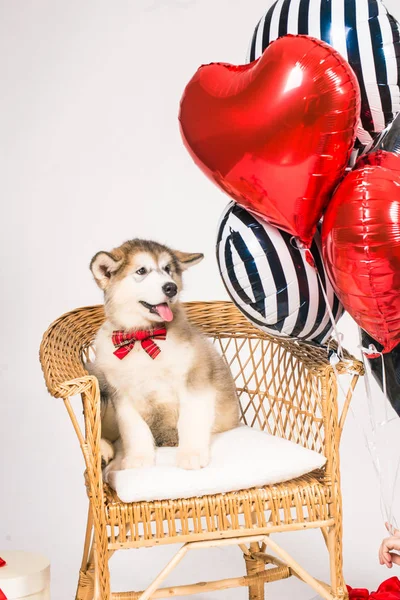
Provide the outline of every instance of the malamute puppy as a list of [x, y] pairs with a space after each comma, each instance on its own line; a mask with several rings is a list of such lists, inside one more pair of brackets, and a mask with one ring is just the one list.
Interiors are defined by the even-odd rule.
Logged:
[[209, 459], [211, 434], [237, 427], [239, 419], [239, 406], [234, 384], [228, 367], [209, 341], [189, 323], [179, 299], [182, 286], [182, 272], [202, 260], [204, 255], [174, 251], [160, 244], [146, 240], [134, 239], [109, 252], [99, 252], [93, 258], [90, 266], [96, 282], [104, 292], [106, 320], [95, 338], [96, 359], [88, 369], [99, 378], [102, 395], [102, 454], [105, 465], [115, 456], [114, 441], [119, 450], [111, 467], [124, 469], [149, 466], [155, 462], [155, 446], [178, 446], [177, 465], [185, 469], [197, 469], [207, 466]]

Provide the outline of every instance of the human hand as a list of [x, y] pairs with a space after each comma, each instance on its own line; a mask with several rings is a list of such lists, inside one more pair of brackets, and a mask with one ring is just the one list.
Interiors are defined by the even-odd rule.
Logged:
[[[400, 565], [400, 555], [396, 553], [400, 551], [400, 530], [394, 530], [394, 533], [389, 537], [383, 540], [379, 550], [379, 561], [381, 565], [385, 565], [389, 568], [392, 568], [393, 564]], [[388, 523], [385, 523], [386, 528], [390, 534], [391, 532], [390, 527]]]

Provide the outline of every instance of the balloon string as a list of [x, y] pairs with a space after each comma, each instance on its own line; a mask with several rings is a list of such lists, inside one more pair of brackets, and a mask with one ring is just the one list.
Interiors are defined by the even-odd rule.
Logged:
[[[385, 417], [385, 421], [381, 423], [382, 426], [388, 424], [392, 419], [389, 418], [388, 407], [387, 394], [387, 390], [386, 367], [384, 361], [384, 356], [382, 352], [377, 352], [380, 354], [382, 373], [382, 386], [384, 397]], [[389, 507], [388, 522], [392, 533], [395, 528], [392, 523], [394, 519], [393, 516], [395, 499], [395, 495], [400, 469], [400, 460], [399, 458], [397, 465], [394, 479], [393, 484], [391, 497]]]
[[[362, 344], [362, 331], [359, 327], [359, 332], [360, 344], [358, 347], [362, 352], [363, 359], [365, 371], [367, 374], [368, 370], [364, 358], [364, 356], [372, 359], [371, 355], [375, 355], [374, 358], [379, 355], [381, 361], [382, 379], [382, 391], [385, 399], [387, 399], [387, 387], [386, 366], [384, 361], [384, 357], [383, 352], [377, 350], [375, 345], [371, 344], [366, 349]], [[396, 418], [390, 418], [388, 411], [389, 407], [388, 402], [384, 401], [385, 419], [377, 425], [385, 425]], [[365, 378], [366, 386], [368, 385], [367, 393], [372, 397], [371, 390], [368, 378]], [[371, 411], [372, 409], [372, 400], [371, 402]]]
[[[373, 439], [370, 441], [364, 428], [359, 425], [358, 420], [350, 403], [350, 408], [352, 415], [360, 430], [371, 458], [372, 464], [378, 479], [380, 488], [381, 507], [381, 511], [385, 520], [389, 523], [390, 529], [393, 530], [392, 524], [394, 500], [396, 485], [400, 470], [400, 459], [398, 463], [393, 488], [391, 502], [388, 504], [385, 499], [383, 475], [378, 453], [376, 441], [376, 428], [373, 416], [372, 397], [370, 382], [368, 375], [365, 376], [365, 383], [367, 392], [368, 406]], [[340, 362], [352, 362], [345, 359], [342, 345], [343, 335], [338, 332], [335, 319], [331, 308], [330, 303], [321, 278], [310, 250], [306, 248], [293, 236], [290, 241], [292, 246], [302, 253], [307, 263], [315, 270], [334, 332], [338, 346], [337, 353], [333, 352], [330, 355], [330, 341], [328, 342], [327, 349], [329, 360], [335, 374], [338, 385], [344, 398], [346, 398], [346, 392], [342, 386], [336, 366]], [[377, 351], [374, 346], [373, 351], [377, 354], [381, 355], [383, 379], [383, 390], [386, 398], [386, 376], [383, 353]], [[387, 405], [385, 402], [386, 420], [378, 425], [384, 425], [389, 422], [387, 410]], [[368, 373], [365, 362], [365, 350], [361, 345], [365, 372]], [[361, 331], [359, 328], [360, 340], [361, 342]], [[367, 353], [372, 351], [367, 349]]]
[[[387, 383], [386, 372], [386, 368], [384, 360], [384, 356], [382, 352], [380, 352], [381, 363], [382, 373], [382, 382], [384, 398], [387, 400]], [[385, 403], [385, 410], [386, 422], [389, 422], [388, 406], [388, 402], [386, 400]]]
[[400, 459], [399, 459], [396, 470], [393, 486], [392, 490], [392, 494], [390, 506], [390, 510], [388, 523], [390, 527], [391, 532], [392, 536], [395, 528], [397, 528], [397, 524], [393, 516], [395, 499], [395, 494], [397, 486], [397, 482], [399, 477], [400, 467]]
[[[355, 422], [357, 425], [361, 433], [364, 440], [364, 443], [369, 453], [374, 470], [379, 482], [381, 510], [384, 520], [391, 524], [392, 509], [390, 510], [386, 502], [384, 492], [383, 477], [375, 440], [374, 439], [371, 443], [363, 427], [359, 423], [351, 404], [350, 405], [350, 409]], [[339, 374], [336, 368], [336, 365], [338, 361], [334, 354], [332, 354], [329, 360], [335, 374], [338, 385], [344, 398], [345, 398], [347, 394], [342, 385], [340, 379]], [[375, 438], [375, 427], [373, 427], [373, 433]], [[373, 421], [370, 413], [371, 423], [373, 426]]]
[[[342, 343], [343, 339], [343, 335], [338, 332], [337, 326], [330, 304], [329, 299], [324, 288], [322, 280], [316, 268], [316, 272], [322, 292], [323, 296], [325, 300], [326, 306], [331, 322], [334, 332], [335, 336], [338, 346], [338, 355], [341, 361], [345, 361], [344, 356]], [[328, 346], [329, 349], [329, 343]]]
[[[386, 371], [384, 362], [383, 353], [378, 351], [375, 346], [371, 344], [368, 349], [363, 348], [361, 340], [361, 330], [359, 327], [359, 333], [361, 345], [359, 347], [362, 351], [362, 356], [365, 374], [364, 380], [367, 394], [368, 406], [373, 438], [375, 438], [372, 447], [375, 453], [375, 459], [371, 449], [371, 459], [376, 461], [376, 468], [378, 469], [381, 492], [381, 509], [384, 518], [389, 524], [391, 530], [394, 530], [393, 521], [393, 517], [396, 487], [400, 468], [400, 458], [398, 461], [390, 499], [386, 498], [383, 473], [380, 463], [376, 439], [377, 433], [376, 420], [374, 417], [374, 405], [372, 401], [372, 392], [370, 380], [370, 374], [366, 360], [369, 354], [379, 354], [382, 362], [382, 376], [384, 399], [385, 419], [377, 424], [380, 427], [387, 425], [390, 421], [388, 413], [388, 405], [386, 399]], [[365, 435], [368, 442], [368, 437]]]
[[[310, 250], [302, 245], [302, 243], [293, 236], [290, 241], [292, 246], [297, 249], [300, 253], [304, 253], [304, 257], [306, 261], [315, 271], [319, 284], [321, 290], [325, 301], [326, 307], [332, 326], [338, 346], [337, 352], [339, 357], [341, 361], [346, 362], [344, 358], [342, 343], [343, 339], [343, 335], [338, 332], [337, 326], [330, 304], [329, 299], [326, 292], [321, 278]], [[328, 344], [328, 351], [329, 349], [330, 341]]]
[[359, 343], [358, 347], [361, 351], [362, 359], [364, 367], [365, 377], [364, 379], [367, 396], [368, 412], [370, 421], [371, 429], [375, 436], [376, 431], [374, 415], [374, 410], [372, 402], [372, 394], [370, 380], [368, 374], [368, 370], [365, 358], [366, 357], [362, 343], [362, 337], [361, 328], [358, 328], [360, 345]]

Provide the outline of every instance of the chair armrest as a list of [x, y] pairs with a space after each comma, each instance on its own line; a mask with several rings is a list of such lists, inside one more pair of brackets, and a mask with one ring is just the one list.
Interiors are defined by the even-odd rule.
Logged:
[[[363, 363], [350, 354], [347, 350], [343, 349], [343, 355], [341, 360], [333, 368], [330, 361], [327, 348], [287, 338], [273, 338], [274, 343], [284, 347], [291, 355], [302, 363], [309, 372], [319, 377], [327, 375], [329, 371], [334, 371], [339, 375], [356, 375], [360, 376], [364, 374], [364, 368]], [[330, 342], [330, 350], [338, 351], [338, 347], [336, 342]]]
[[[95, 519], [100, 527], [106, 527], [103, 511], [104, 503], [104, 495], [101, 462], [101, 451], [100, 447], [101, 433], [100, 391], [97, 378], [93, 376], [83, 376], [59, 385], [59, 392], [63, 399], [79, 441], [86, 467], [85, 480], [88, 495], [91, 500]], [[80, 394], [82, 398], [85, 429], [84, 435], [70, 402], [70, 397]]]
[[[66, 407], [83, 451], [86, 445], [95, 457], [98, 452], [99, 454], [100, 442], [101, 416], [100, 403], [100, 391], [98, 381], [96, 377], [90, 375], [61, 383], [58, 389], [59, 397], [63, 398]], [[85, 426], [85, 433], [83, 433], [79, 424], [77, 418], [70, 402], [70, 398], [77, 395], [81, 395], [83, 406], [83, 410]]]
[[84, 375], [80, 377], [79, 376], [71, 380], [62, 382], [57, 385], [57, 396], [62, 398], [65, 400], [76, 395], [83, 394], [87, 391], [93, 388], [94, 381], [97, 381], [95, 377], [90, 375]]
[[80, 393], [77, 387], [76, 380], [82, 381], [89, 376], [82, 361], [83, 353], [91, 344], [97, 332], [104, 320], [104, 310], [102, 306], [80, 308], [65, 314], [50, 325], [43, 337], [40, 348], [40, 360], [47, 388], [53, 397], [64, 398]]

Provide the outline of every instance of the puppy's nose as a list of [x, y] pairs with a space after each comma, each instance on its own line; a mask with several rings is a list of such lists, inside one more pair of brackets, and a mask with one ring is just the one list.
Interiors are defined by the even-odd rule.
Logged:
[[171, 282], [168, 282], [162, 286], [162, 289], [165, 294], [168, 298], [173, 298], [177, 293], [178, 289], [176, 284]]

